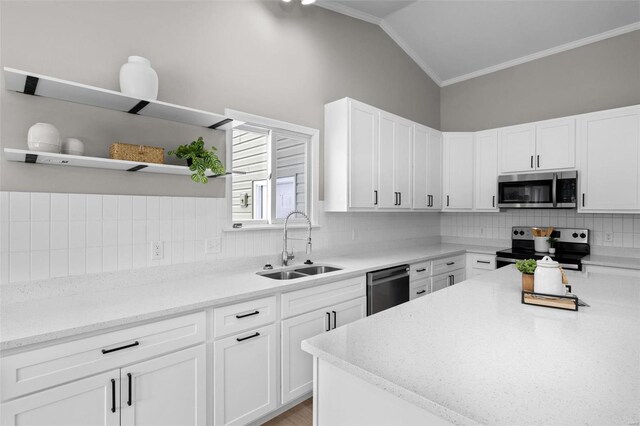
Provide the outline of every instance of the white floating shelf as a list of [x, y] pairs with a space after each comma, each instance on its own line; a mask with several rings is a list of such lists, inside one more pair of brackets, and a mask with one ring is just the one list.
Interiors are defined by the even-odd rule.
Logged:
[[221, 115], [155, 100], [138, 99], [128, 96], [116, 91], [95, 87], [20, 70], [5, 67], [4, 72], [6, 89], [26, 94], [40, 96], [140, 115], [152, 117], [214, 129], [227, 130], [243, 123]]
[[[104, 158], [42, 152], [8, 148], [4, 148], [5, 157], [8, 161], [41, 164], [102, 169], [136, 172], [181, 175], [187, 176], [193, 174], [187, 166], [168, 165], [164, 164], [137, 162]], [[226, 173], [223, 175], [208, 175], [209, 178], [222, 177], [232, 173]]]

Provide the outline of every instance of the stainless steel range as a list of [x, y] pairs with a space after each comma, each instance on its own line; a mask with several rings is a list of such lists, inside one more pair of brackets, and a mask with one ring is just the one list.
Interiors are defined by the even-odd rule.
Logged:
[[515, 263], [517, 260], [528, 259], [541, 259], [545, 256], [549, 256], [560, 263], [563, 268], [574, 270], [582, 270], [582, 264], [581, 259], [590, 253], [589, 236], [589, 230], [585, 229], [563, 228], [556, 228], [551, 235], [558, 240], [555, 254], [536, 252], [534, 249], [534, 240], [531, 231], [531, 227], [513, 226], [511, 235], [512, 245], [511, 249], [503, 250], [496, 252], [496, 262], [497, 268]]

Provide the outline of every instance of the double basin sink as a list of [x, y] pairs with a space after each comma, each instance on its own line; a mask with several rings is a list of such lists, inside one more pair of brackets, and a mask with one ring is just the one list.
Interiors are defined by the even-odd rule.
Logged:
[[322, 274], [341, 270], [342, 268], [324, 265], [320, 265], [316, 266], [309, 266], [299, 267], [290, 270], [271, 272], [257, 272], [258, 275], [277, 280], [288, 280], [300, 278]]

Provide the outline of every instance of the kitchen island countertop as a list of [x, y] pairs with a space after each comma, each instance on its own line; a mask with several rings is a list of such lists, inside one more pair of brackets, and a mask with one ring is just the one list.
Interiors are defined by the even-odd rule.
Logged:
[[302, 345], [304, 350], [358, 378], [455, 424], [639, 424], [640, 414], [640, 279], [568, 272], [573, 292], [590, 305], [573, 312], [520, 304], [520, 275], [512, 265], [480, 276], [304, 341]]

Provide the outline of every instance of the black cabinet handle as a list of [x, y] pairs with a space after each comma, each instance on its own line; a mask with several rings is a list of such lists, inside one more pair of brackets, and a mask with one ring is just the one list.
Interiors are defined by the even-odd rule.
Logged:
[[454, 284], [454, 279], [455, 279], [454, 275], [449, 275], [450, 283], [449, 281], [449, 286], [455, 285]]
[[586, 206], [585, 205], [585, 193], [582, 193], [582, 207]]
[[260, 312], [256, 310], [257, 311], [255, 311], [251, 313], [240, 315], [236, 315], [236, 318], [239, 319], [245, 318], [248, 317], [255, 315], [258, 315]]
[[530, 158], [530, 168], [534, 169], [532, 168], [534, 168], [534, 162], [533, 164], [534, 159], [533, 154]]
[[130, 406], [132, 405], [132, 377], [131, 373], [127, 373], [128, 379], [128, 396], [127, 405]]
[[448, 266], [450, 266], [455, 264], [455, 262], [449, 262], [445, 264]]
[[102, 354], [105, 354], [121, 350], [139, 345], [139, 343], [140, 342], [136, 341], [135, 342], [121, 347], [110, 349], [102, 349]]
[[326, 312], [327, 318], [327, 326], [326, 331], [330, 331], [331, 329], [331, 317], [329, 312]]
[[334, 319], [334, 323], [333, 328], [334, 330], [337, 326], [337, 315], [336, 311], [332, 311]]
[[492, 196], [492, 207], [495, 207], [495, 196], [496, 195]]
[[537, 155], [537, 166], [539, 169], [540, 165], [540, 155]]
[[400, 191], [398, 194], [399, 194], [399, 198], [398, 205], [402, 205], [402, 201], [401, 196], [402, 195]]
[[447, 201], [446, 202], [447, 208], [449, 205], [449, 195], [447, 195], [446, 198]]
[[418, 295], [421, 294], [426, 293], [426, 290], [422, 290], [420, 292], [419, 290], [416, 294]]
[[116, 394], [115, 383], [115, 379], [111, 379], [112, 393], [112, 405], [111, 412], [114, 413], [116, 412]]
[[433, 207], [433, 197], [432, 195], [428, 195], [428, 207]]
[[417, 269], [416, 272], [422, 272], [426, 271], [426, 268], [419, 268], [421, 269]]
[[243, 341], [256, 337], [260, 336], [260, 334], [261, 333], [257, 332], [254, 334], [246, 337], [240, 338], [235, 339], [239, 342]]
[[378, 191], [376, 190], [374, 190], [374, 205], [378, 205]]
[[477, 263], [488, 264], [492, 263], [489, 261], [487, 261], [477, 260]]

